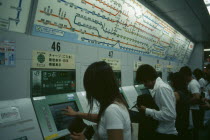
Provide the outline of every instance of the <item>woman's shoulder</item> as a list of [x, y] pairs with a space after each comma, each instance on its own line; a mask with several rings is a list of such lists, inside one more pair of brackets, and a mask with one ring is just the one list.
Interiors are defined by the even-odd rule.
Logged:
[[105, 111], [105, 113], [108, 112], [118, 113], [121, 112], [128, 112], [126, 107], [124, 107], [126, 106], [120, 103], [113, 103], [109, 105]]
[[116, 110], [126, 109], [125, 105], [122, 104], [117, 102], [115, 102], [111, 104], [106, 108], [109, 109], [118, 109]]

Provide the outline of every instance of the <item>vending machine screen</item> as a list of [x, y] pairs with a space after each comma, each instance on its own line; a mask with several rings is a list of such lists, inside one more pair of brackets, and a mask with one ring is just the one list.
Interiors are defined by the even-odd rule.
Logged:
[[65, 129], [68, 129], [69, 127], [73, 122], [76, 118], [75, 117], [71, 117], [63, 114], [64, 112], [61, 110], [67, 108], [67, 106], [70, 106], [73, 110], [78, 111], [79, 111], [79, 110], [75, 101], [70, 101], [72, 102], [64, 103], [54, 104], [50, 105], [50, 109], [54, 119], [56, 126], [58, 131]]

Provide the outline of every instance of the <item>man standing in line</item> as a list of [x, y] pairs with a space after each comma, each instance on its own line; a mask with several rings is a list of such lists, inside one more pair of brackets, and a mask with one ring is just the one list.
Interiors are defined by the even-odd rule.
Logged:
[[201, 102], [201, 90], [200, 85], [197, 80], [193, 79], [192, 76], [192, 72], [190, 68], [186, 66], [185, 66], [180, 69], [180, 74], [181, 72], [184, 76], [185, 81], [188, 85], [188, 90], [191, 94], [192, 95], [190, 99], [190, 105], [191, 103], [190, 109], [192, 113], [192, 117], [193, 127], [194, 128], [193, 131], [194, 136], [193, 138], [194, 140], [198, 140], [199, 138], [199, 131], [203, 123], [202, 118], [203, 117], [202, 112], [199, 107], [199, 105]]
[[155, 69], [151, 66], [147, 64], [144, 64], [139, 67], [137, 71], [136, 80], [139, 82], [144, 84], [144, 86], [150, 89], [153, 89], [151, 95], [152, 95], [155, 102], [159, 108], [159, 110], [151, 109], [144, 106], [141, 106], [139, 110], [145, 112], [146, 116], [150, 116], [154, 119], [159, 121], [159, 124], [156, 130], [157, 134], [157, 139], [166, 140], [176, 140], [177, 138], [177, 131], [175, 127], [176, 113], [176, 108], [175, 110], [176, 103], [176, 99], [173, 91], [171, 87], [167, 84], [163, 82], [161, 78], [157, 76], [157, 73]]

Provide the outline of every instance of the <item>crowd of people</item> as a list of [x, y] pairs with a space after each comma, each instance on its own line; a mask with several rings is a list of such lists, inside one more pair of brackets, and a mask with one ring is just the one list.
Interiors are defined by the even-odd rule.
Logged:
[[[143, 84], [146, 88], [151, 89], [150, 95], [139, 95], [143, 97], [138, 97], [140, 103], [137, 107], [140, 114], [138, 118], [140, 123], [139, 135], [138, 139], [143, 140], [149, 140], [154, 138], [164, 140], [175, 140], [179, 139], [192, 140], [210, 140], [210, 65], [207, 66], [205, 73], [199, 69], [197, 69], [192, 72], [190, 68], [186, 66], [182, 67], [179, 72], [171, 73], [169, 77], [169, 84], [165, 83], [157, 74], [156, 70], [151, 66], [147, 64], [143, 64], [138, 68], [136, 76], [136, 81]], [[84, 85], [87, 95], [87, 99], [90, 106], [90, 112], [88, 113], [75, 112], [71, 107], [67, 107], [65, 115], [76, 116], [97, 123], [97, 131], [95, 134], [94, 139], [99, 140], [132, 140], [132, 126], [131, 124], [133, 119], [125, 100], [120, 93], [112, 68], [105, 62], [101, 61], [100, 62], [96, 62], [90, 65], [87, 69], [84, 76]], [[82, 133], [72, 133], [70, 137], [74, 140], [86, 140], [85, 135]], [[92, 114], [91, 111], [94, 101], [99, 102], [99, 114]], [[148, 103], [144, 102], [148, 99]], [[155, 126], [153, 127], [147, 127], [149, 126]], [[144, 134], [148, 132], [148, 135]]]

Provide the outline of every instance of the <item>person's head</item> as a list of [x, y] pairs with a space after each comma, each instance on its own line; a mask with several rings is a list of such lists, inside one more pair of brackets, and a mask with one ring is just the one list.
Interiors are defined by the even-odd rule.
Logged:
[[175, 91], [181, 90], [184, 91], [182, 90], [187, 90], [187, 85], [184, 79], [184, 77], [182, 73], [178, 72], [174, 73], [173, 72], [173, 76], [172, 74], [170, 78], [171, 84], [171, 85]]
[[111, 67], [110, 66], [110, 65], [103, 61], [99, 61], [101, 62], [96, 62], [90, 65], [85, 72], [84, 77], [83, 84], [84, 82], [84, 87], [86, 91], [87, 95], [87, 99], [90, 106], [90, 111], [92, 110], [93, 106], [93, 101], [96, 100], [97, 100], [100, 105], [99, 116], [99, 120], [100, 118], [100, 116], [107, 107], [115, 101], [116, 101], [125, 105], [125, 101], [120, 93], [115, 76]]
[[209, 77], [210, 75], [210, 65], [209, 63], [206, 67], [206, 73]]
[[137, 70], [136, 77], [136, 81], [140, 83], [143, 83], [145, 87], [150, 88], [148, 89], [153, 89], [155, 84], [155, 82], [158, 76], [156, 70], [151, 66], [147, 64], [144, 64], [140, 66]]
[[194, 70], [193, 73], [193, 74], [197, 80], [198, 80], [204, 77], [204, 76], [203, 72], [199, 69], [198, 68]]
[[188, 83], [192, 80], [192, 73], [191, 69], [187, 66], [185, 66], [181, 68], [179, 72], [183, 75], [184, 79], [185, 82]]

